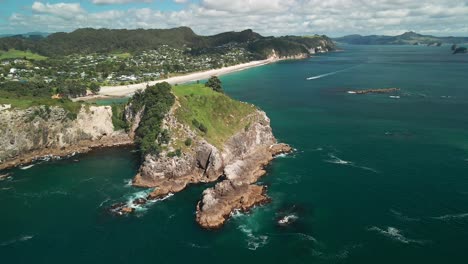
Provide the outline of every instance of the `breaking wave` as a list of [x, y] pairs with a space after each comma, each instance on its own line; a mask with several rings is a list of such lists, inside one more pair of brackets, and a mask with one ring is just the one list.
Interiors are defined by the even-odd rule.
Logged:
[[441, 216], [435, 217], [431, 217], [432, 219], [441, 220], [454, 220], [468, 218], [468, 213], [463, 213], [459, 214], [449, 214]]
[[264, 235], [254, 235], [252, 230], [246, 227], [248, 226], [244, 225], [240, 225], [239, 228], [247, 237], [247, 248], [254, 251], [264, 246], [268, 243], [268, 236]]
[[126, 179], [124, 180], [125, 186], [126, 187], [131, 187], [133, 182], [133, 180], [131, 179]]
[[29, 165], [20, 167], [21, 170], [26, 170], [31, 168], [36, 165], [34, 164]]
[[414, 243], [417, 244], [424, 244], [428, 241], [421, 240], [418, 240], [412, 239], [405, 237], [399, 229], [392, 227], [387, 227], [387, 229], [382, 229], [378, 227], [373, 226], [367, 230], [372, 231], [373, 231], [385, 236], [395, 241], [397, 241], [406, 244]]

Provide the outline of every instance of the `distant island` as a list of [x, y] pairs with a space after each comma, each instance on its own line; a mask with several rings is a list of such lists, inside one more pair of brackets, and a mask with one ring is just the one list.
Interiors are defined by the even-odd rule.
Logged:
[[413, 32], [407, 32], [400, 35], [395, 36], [375, 35], [364, 36], [360, 35], [349, 35], [332, 39], [341, 43], [360, 45], [420, 45], [435, 46], [439, 46], [443, 44], [455, 44], [468, 43], [468, 37], [439, 37], [428, 35], [424, 35]]

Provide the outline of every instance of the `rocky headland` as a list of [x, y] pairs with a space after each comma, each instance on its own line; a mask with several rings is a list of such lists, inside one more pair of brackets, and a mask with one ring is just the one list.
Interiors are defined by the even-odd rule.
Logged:
[[[203, 108], [197, 109], [186, 109], [189, 100], [198, 100], [202, 97], [179, 95], [175, 103], [162, 122], [163, 129], [167, 129], [172, 136], [170, 141], [163, 146], [165, 150], [157, 155], [146, 155], [138, 172], [133, 181], [134, 186], [154, 189], [146, 198], [132, 202], [141, 205], [150, 200], [161, 199], [168, 195], [182, 191], [190, 184], [215, 182], [220, 181], [213, 187], [205, 190], [201, 199], [196, 207], [196, 221], [203, 227], [209, 229], [221, 227], [225, 221], [234, 210], [246, 211], [256, 205], [264, 204], [269, 201], [266, 191], [266, 187], [256, 184], [257, 180], [266, 173], [264, 167], [277, 155], [292, 152], [292, 148], [287, 145], [278, 143], [272, 132], [269, 119], [264, 112], [251, 105], [233, 100], [224, 95], [213, 95], [210, 100], [222, 100], [224, 104], [234, 109], [218, 114], [217, 118], [225, 122], [223, 126], [233, 126], [220, 142], [213, 134], [200, 132], [184, 119], [183, 115], [184, 109], [196, 112], [216, 110]], [[132, 206], [124, 204], [116, 204], [110, 210], [119, 215], [133, 212]], [[185, 145], [177, 156], [172, 154], [182, 140], [192, 142], [189, 146]], [[138, 111], [133, 113], [130, 106], [127, 116], [131, 118], [141, 115]], [[237, 109], [241, 109], [242, 114], [238, 114]]]
[[[256, 183], [266, 172], [264, 167], [278, 155], [291, 152], [292, 148], [285, 144], [278, 143], [273, 134], [269, 119], [265, 113], [252, 105], [234, 100], [223, 94], [202, 85], [171, 86], [167, 83], [138, 94], [142, 100], [131, 99], [121, 116], [128, 125], [126, 131], [122, 130], [116, 131], [113, 122], [113, 112], [111, 106], [82, 105], [74, 114], [63, 108], [56, 106], [36, 106], [25, 109], [13, 108], [0, 110], [0, 170], [40, 160], [86, 152], [94, 148], [127, 145], [136, 142], [137, 147], [142, 148], [142, 142], [148, 139], [147, 135], [157, 133], [146, 145], [155, 148], [157, 152], [147, 152], [141, 148], [142, 157], [141, 167], [133, 180], [133, 186], [153, 189], [147, 197], [137, 199], [128, 203], [118, 203], [111, 206], [110, 211], [118, 215], [124, 215], [133, 213], [136, 206], [144, 205], [150, 200], [160, 199], [181, 191], [191, 184], [217, 182], [214, 187], [206, 189], [195, 208], [197, 222], [203, 227], [209, 229], [221, 227], [232, 212], [236, 210], [247, 211], [257, 205], [265, 204], [270, 200], [266, 193], [266, 187]], [[150, 105], [155, 100], [161, 100], [161, 105]], [[164, 103], [170, 102], [165, 111], [161, 110]]]
[[123, 131], [115, 131], [112, 121], [112, 111], [110, 106], [82, 106], [76, 116], [60, 107], [37, 106], [26, 109], [19, 109], [11, 108], [0, 111], [0, 164], [0, 170], [30, 163], [40, 159], [52, 157], [61, 157], [76, 153], [86, 152], [94, 148], [116, 146], [132, 144], [132, 139]]

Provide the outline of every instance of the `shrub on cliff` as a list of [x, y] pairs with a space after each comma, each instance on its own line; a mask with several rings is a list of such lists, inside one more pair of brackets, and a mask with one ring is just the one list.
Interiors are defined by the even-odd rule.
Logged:
[[120, 130], [122, 129], [127, 130], [129, 126], [125, 119], [124, 114], [125, 104], [118, 104], [114, 103], [113, 105], [112, 103], [112, 121], [115, 130]]
[[223, 89], [222, 88], [222, 84], [220, 80], [217, 76], [213, 76], [208, 79], [208, 80], [205, 84], [206, 87], [210, 87], [214, 91], [222, 93], [224, 93]]
[[141, 119], [140, 124], [135, 134], [135, 141], [142, 153], [143, 157], [148, 154], [158, 155], [161, 151], [161, 144], [169, 141], [169, 136], [168, 132], [161, 129], [162, 120], [175, 102], [175, 98], [171, 91], [171, 86], [166, 82], [147, 87], [147, 89], [136, 93], [130, 101], [137, 110], [145, 106], [145, 109]]

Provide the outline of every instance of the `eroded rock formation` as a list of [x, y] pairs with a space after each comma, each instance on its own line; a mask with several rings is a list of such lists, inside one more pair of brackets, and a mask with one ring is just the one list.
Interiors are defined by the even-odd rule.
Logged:
[[16, 109], [9, 109], [0, 111], [0, 163], [0, 170], [18, 165], [28, 163], [45, 156], [65, 156], [75, 152], [85, 152], [96, 147], [116, 146], [133, 143], [126, 133], [122, 131], [114, 131], [114, 127], [112, 123], [112, 111], [110, 106], [83, 106], [75, 117], [70, 117], [68, 112], [64, 109], [59, 107], [49, 107], [42, 106], [38, 107], [32, 107], [24, 110]]
[[213, 187], [204, 191], [202, 200], [198, 203], [196, 221], [205, 228], [216, 228], [222, 226], [231, 212], [237, 209], [245, 211], [258, 204], [266, 203], [269, 199], [265, 193], [265, 187], [253, 184], [265, 173], [264, 167], [278, 154], [291, 152], [291, 148], [287, 145], [277, 143], [270, 126], [270, 121], [264, 112], [257, 110], [245, 118], [250, 120], [250, 125], [235, 134], [226, 141], [222, 147], [217, 148], [201, 137], [197, 137], [195, 132], [189, 127], [178, 122], [174, 115], [174, 109], [165, 118], [164, 125], [172, 131], [177, 131], [185, 137], [193, 138], [193, 143], [190, 149], [184, 151], [180, 157], [169, 157], [163, 153], [157, 157], [150, 155], [146, 156], [138, 174], [134, 179], [133, 185], [143, 187], [155, 187], [154, 191], [146, 199], [157, 199], [182, 190], [190, 184], [212, 182], [219, 180], [224, 175], [226, 179], [218, 183]]

